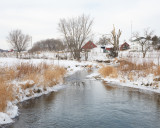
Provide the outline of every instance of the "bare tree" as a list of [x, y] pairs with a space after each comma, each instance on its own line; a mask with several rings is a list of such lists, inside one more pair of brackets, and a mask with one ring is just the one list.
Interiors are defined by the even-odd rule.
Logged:
[[17, 59], [18, 57], [18, 52], [20, 52], [26, 50], [27, 46], [28, 48], [28, 43], [30, 40], [31, 39], [29, 35], [27, 35], [23, 34], [21, 30], [17, 29], [18, 30], [14, 30], [10, 32], [7, 38], [8, 43], [10, 44], [13, 49], [17, 51]]
[[86, 40], [90, 37], [91, 37], [91, 30], [93, 22], [92, 18], [91, 20], [90, 17], [91, 16], [87, 16], [83, 14], [82, 16], [76, 17], [69, 19], [61, 19], [58, 25], [59, 25], [58, 30], [59, 28], [59, 31], [63, 34], [65, 42], [66, 43], [68, 48], [71, 52], [74, 58], [75, 59], [79, 60], [80, 58], [80, 54], [82, 46]]
[[115, 28], [115, 27], [113, 24], [113, 31], [112, 29], [111, 34], [106, 34], [110, 36], [107, 38], [107, 39], [109, 43], [113, 45], [113, 51], [115, 55], [113, 56], [118, 56], [119, 44], [119, 40], [122, 33], [123, 32], [119, 29], [117, 34]]
[[152, 31], [147, 28], [147, 29], [144, 30], [144, 32], [143, 36], [139, 36], [141, 35], [137, 32], [133, 34], [134, 36], [132, 37], [136, 39], [133, 40], [133, 42], [137, 42], [141, 47], [141, 52], [143, 53], [143, 57], [144, 59], [147, 52], [150, 48], [152, 46], [152, 42], [153, 40], [152, 39], [153, 31]]
[[106, 36], [107, 35], [103, 35], [98, 39], [100, 40], [96, 43], [100, 45], [105, 45], [109, 44], [108, 40]]

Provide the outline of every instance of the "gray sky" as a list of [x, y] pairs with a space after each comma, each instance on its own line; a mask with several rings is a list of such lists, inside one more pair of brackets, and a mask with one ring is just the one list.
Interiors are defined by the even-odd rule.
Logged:
[[150, 27], [156, 35], [160, 36], [160, 0], [0, 0], [0, 48], [6, 49], [10, 48], [6, 40], [8, 33], [12, 30], [17, 29], [21, 29], [23, 33], [31, 35], [33, 39], [33, 42], [48, 38], [59, 38], [61, 35], [57, 29], [60, 18], [68, 18], [76, 16], [82, 15], [83, 13], [89, 15], [94, 18], [93, 31], [95, 34], [95, 40], [102, 34], [107, 34], [113, 29], [113, 23], [118, 30], [119, 27], [122, 31], [121, 42], [125, 40], [128, 41], [131, 35], [131, 20], [133, 25], [133, 32], [136, 31], [142, 32], [146, 28]]

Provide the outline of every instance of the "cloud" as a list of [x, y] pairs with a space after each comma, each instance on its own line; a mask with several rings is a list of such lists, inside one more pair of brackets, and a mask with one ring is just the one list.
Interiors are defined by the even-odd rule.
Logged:
[[136, 0], [132, 1], [128, 0], [85, 0], [78, 1], [74, 0], [32, 0], [16, 0], [12, 1], [8, 0], [2, 0], [0, 6], [0, 18], [1, 16], [0, 23], [0, 48], [6, 47], [7, 49], [8, 45], [6, 42], [6, 37], [9, 31], [13, 29], [22, 29], [23, 32], [29, 34], [33, 37], [33, 42], [43, 39], [48, 38], [57, 38], [61, 36], [57, 29], [59, 20], [61, 18], [67, 18], [76, 16], [80, 15], [84, 13], [89, 14], [94, 18], [94, 24], [93, 29], [95, 33], [95, 39], [102, 34], [109, 33], [112, 29], [114, 23], [116, 28], [120, 28], [123, 32], [122, 34], [121, 41], [129, 39], [131, 34], [130, 30], [131, 28], [131, 20], [133, 24], [133, 31], [142, 31], [143, 28], [149, 27], [155, 30], [158, 35], [160, 32], [157, 28], [160, 28], [159, 22], [160, 18], [160, 10], [159, 6], [160, 2], [159, 0]]

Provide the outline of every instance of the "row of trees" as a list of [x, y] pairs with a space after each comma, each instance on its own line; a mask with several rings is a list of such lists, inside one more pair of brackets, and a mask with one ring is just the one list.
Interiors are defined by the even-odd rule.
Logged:
[[29, 50], [30, 52], [43, 51], [55, 51], [64, 50], [65, 48], [66, 47], [60, 39], [45, 39], [47, 40], [42, 40], [35, 43], [31, 49]]
[[[78, 60], [80, 59], [80, 54], [82, 47], [86, 41], [91, 39], [93, 34], [92, 31], [93, 19], [89, 17], [91, 16], [86, 15], [82, 15], [74, 18], [66, 19], [60, 19], [60, 21], [58, 25], [58, 29], [59, 31], [63, 36], [63, 43], [61, 40], [57, 39], [48, 39], [37, 42], [34, 45], [30, 51], [34, 52], [35, 51], [40, 51], [45, 50], [54, 51], [68, 49], [66, 50], [70, 51], [73, 57]], [[26, 49], [28, 45], [31, 40], [31, 36], [23, 34], [21, 30], [15, 30], [10, 32], [8, 37], [7, 38], [8, 42], [11, 44], [12, 48], [16, 50], [18, 52], [20, 52]], [[153, 32], [148, 29], [144, 31], [144, 35], [142, 37], [139, 33], [135, 33], [133, 37], [134, 38], [133, 42], [135, 42], [139, 43], [142, 49], [143, 57], [145, 57], [146, 53], [152, 45], [157, 45], [160, 40], [159, 36], [153, 36]], [[119, 42], [122, 32], [119, 28], [118, 32], [116, 32], [116, 30], [114, 26], [113, 25], [113, 30], [108, 34], [103, 35], [100, 39], [98, 43], [104, 45], [109, 44], [113, 45], [113, 51], [114, 56], [118, 56], [119, 46]]]

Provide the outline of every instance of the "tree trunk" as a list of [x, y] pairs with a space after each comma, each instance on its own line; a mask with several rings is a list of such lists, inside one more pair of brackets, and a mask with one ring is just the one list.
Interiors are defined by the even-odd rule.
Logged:
[[89, 60], [88, 59], [88, 51], [85, 51], [85, 61]]
[[144, 51], [143, 54], [143, 58], [145, 58], [146, 53]]
[[16, 52], [16, 58], [18, 58], [18, 52]]

